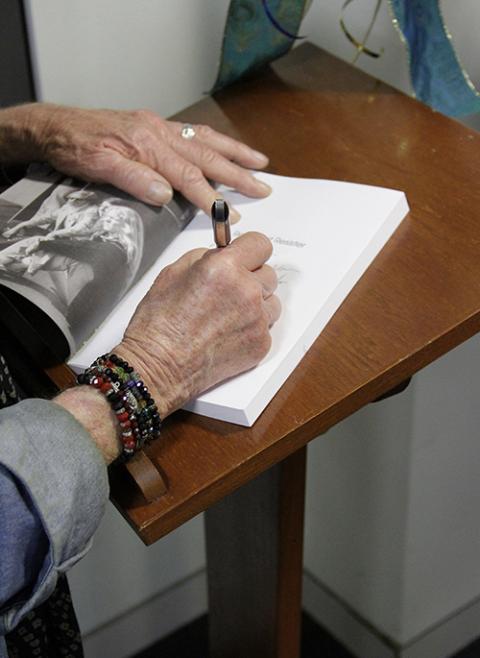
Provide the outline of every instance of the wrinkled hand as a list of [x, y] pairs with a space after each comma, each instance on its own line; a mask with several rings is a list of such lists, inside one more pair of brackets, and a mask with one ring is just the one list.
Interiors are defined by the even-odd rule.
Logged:
[[225, 248], [209, 250], [199, 249], [191, 251], [163, 270], [149, 292], [139, 306], [127, 329], [122, 343], [113, 350], [130, 363], [139, 371], [157, 403], [161, 416], [166, 416], [192, 398], [219, 382], [254, 366], [267, 354], [271, 343], [269, 328], [280, 316], [280, 302], [274, 294], [277, 284], [276, 272], [264, 262], [271, 256], [272, 246], [267, 236], [251, 232], [241, 236]]
[[110, 183], [146, 202], [159, 205], [168, 202], [172, 195], [172, 188], [179, 191], [197, 206], [208, 212], [217, 195], [207, 178], [227, 185], [250, 197], [265, 197], [271, 192], [269, 186], [255, 179], [248, 169], [263, 168], [269, 162], [266, 156], [229, 137], [203, 125], [195, 125], [196, 136], [188, 141], [181, 137], [182, 123], [164, 120], [151, 111], [88, 110], [38, 103], [36, 112], [43, 117], [44, 127], [39, 133], [44, 159], [57, 169], [67, 174], [89, 181]]

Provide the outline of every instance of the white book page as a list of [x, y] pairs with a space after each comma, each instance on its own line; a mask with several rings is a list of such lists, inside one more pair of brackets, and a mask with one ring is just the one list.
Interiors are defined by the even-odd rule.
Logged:
[[[272, 349], [265, 359], [255, 368], [215, 387], [189, 403], [186, 408], [199, 413], [250, 427], [297, 364], [408, 211], [405, 195], [396, 190], [325, 180], [288, 178], [262, 173], [256, 176], [273, 187], [273, 193], [267, 199], [253, 200], [227, 190], [221, 190], [227, 201], [239, 209], [243, 219], [232, 227], [232, 238], [250, 230], [262, 231], [272, 239], [274, 250], [269, 262], [277, 271], [279, 282], [277, 293], [282, 303], [282, 316], [272, 330]], [[70, 359], [70, 364], [76, 371], [88, 367], [98, 355], [107, 352], [119, 342], [136, 307], [162, 269], [190, 249], [214, 246], [211, 219], [200, 212], [184, 230], [165, 250], [156, 263], [127, 295], [86, 344]]]

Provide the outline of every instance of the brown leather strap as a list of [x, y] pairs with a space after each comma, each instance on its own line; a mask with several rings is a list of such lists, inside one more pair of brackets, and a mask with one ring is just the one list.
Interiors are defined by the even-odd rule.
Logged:
[[139, 450], [125, 465], [125, 467], [142, 493], [147, 502], [151, 502], [165, 494], [168, 488], [162, 475], [152, 460], [147, 456], [143, 450]]

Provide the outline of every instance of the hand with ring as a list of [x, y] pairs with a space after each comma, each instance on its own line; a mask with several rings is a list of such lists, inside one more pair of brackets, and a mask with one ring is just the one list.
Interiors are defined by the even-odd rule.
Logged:
[[[208, 212], [217, 194], [207, 179], [227, 185], [250, 197], [265, 197], [271, 192], [270, 187], [254, 177], [249, 170], [264, 168], [269, 161], [265, 155], [205, 125], [191, 125], [165, 120], [149, 110], [121, 111], [72, 108], [45, 103], [34, 103], [0, 111], [0, 135], [4, 126], [10, 127], [8, 134], [16, 134], [11, 125], [28, 126], [28, 131], [17, 131], [22, 136], [12, 146], [10, 160], [45, 160], [61, 172], [89, 181], [109, 183], [150, 204], [161, 205], [171, 200], [173, 190], [177, 190], [198, 207]], [[240, 215], [232, 208], [231, 220], [235, 221]]]

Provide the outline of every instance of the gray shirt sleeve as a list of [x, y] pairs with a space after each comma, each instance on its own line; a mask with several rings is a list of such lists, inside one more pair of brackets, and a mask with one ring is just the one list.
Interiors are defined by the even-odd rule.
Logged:
[[[58, 574], [67, 570], [89, 550], [92, 536], [102, 517], [108, 497], [107, 471], [102, 457], [87, 431], [71, 414], [53, 402], [41, 400], [27, 400], [0, 411], [0, 463], [13, 477], [25, 499], [25, 503], [41, 523], [43, 531], [38, 535], [42, 544], [39, 548], [41, 555], [33, 583], [24, 583], [25, 590], [10, 601], [2, 601], [0, 587], [0, 636], [10, 631], [26, 613], [37, 606], [49, 596], [55, 587]], [[9, 564], [26, 574], [32, 570], [21, 563], [26, 554], [24, 550], [15, 551], [14, 542], [10, 542], [9, 549], [16, 552]], [[15, 541], [28, 544], [30, 537], [22, 537], [20, 532]], [[0, 526], [0, 536], [9, 530]], [[30, 524], [25, 524], [26, 533]], [[18, 565], [14, 564], [18, 555]]]

